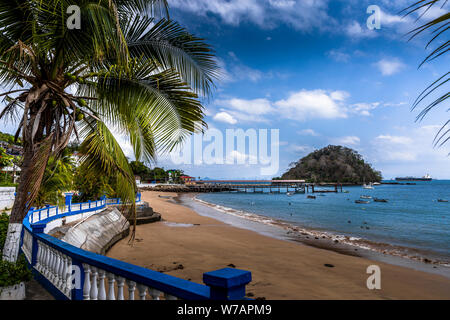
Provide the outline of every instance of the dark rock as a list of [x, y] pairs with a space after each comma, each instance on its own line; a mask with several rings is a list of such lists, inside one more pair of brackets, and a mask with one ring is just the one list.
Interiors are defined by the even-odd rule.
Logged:
[[237, 267], [233, 264], [231, 263], [226, 266], [233, 268]]
[[247, 294], [248, 297], [252, 297], [255, 295], [253, 293], [249, 292]]
[[335, 266], [333, 264], [329, 264], [327, 263], [323, 265], [326, 267], [332, 268]]

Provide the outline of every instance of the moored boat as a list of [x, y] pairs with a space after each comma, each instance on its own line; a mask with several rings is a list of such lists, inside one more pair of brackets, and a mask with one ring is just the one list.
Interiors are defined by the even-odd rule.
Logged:
[[382, 202], [386, 203], [389, 201], [386, 199], [374, 198], [374, 202]]
[[369, 201], [359, 200], [355, 200], [355, 203], [360, 204], [368, 204], [371, 202]]

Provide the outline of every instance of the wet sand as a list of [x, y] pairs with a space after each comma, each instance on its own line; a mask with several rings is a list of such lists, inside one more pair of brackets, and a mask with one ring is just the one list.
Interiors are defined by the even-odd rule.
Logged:
[[[136, 240], [131, 247], [128, 243], [128, 239], [123, 239], [108, 252], [108, 256], [202, 284], [202, 273], [230, 266], [251, 271], [253, 280], [247, 287], [247, 292], [252, 298], [263, 297], [267, 299], [450, 299], [450, 278], [359, 257], [347, 255], [324, 249], [266, 236], [250, 230], [235, 227], [212, 218], [199, 215], [194, 211], [172, 201], [173, 193], [154, 192], [148, 191], [143, 193], [143, 199], [148, 202], [153, 209], [161, 214], [164, 221], [137, 227]], [[381, 270], [381, 290], [369, 290], [365, 284], [369, 275], [365, 272], [369, 265], [378, 265]]]

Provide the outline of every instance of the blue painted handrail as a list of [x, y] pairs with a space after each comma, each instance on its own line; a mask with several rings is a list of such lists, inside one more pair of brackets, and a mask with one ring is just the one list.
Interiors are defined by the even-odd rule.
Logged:
[[[91, 201], [83, 203], [71, 203], [72, 194], [66, 194], [65, 210], [60, 212], [57, 207], [48, 207], [30, 210], [23, 222], [25, 230], [22, 235], [22, 250], [26, 256], [35, 278], [51, 293], [57, 298], [79, 300], [86, 299], [86, 292], [83, 293], [83, 286], [71, 290], [69, 294], [60, 286], [67, 274], [61, 279], [62, 266], [55, 268], [60, 277], [55, 283], [55, 275], [49, 276], [48, 272], [42, 272], [42, 266], [38, 265], [44, 251], [58, 251], [57, 257], [62, 260], [61, 265], [70, 259], [71, 266], [77, 266], [80, 271], [79, 283], [84, 284], [86, 270], [88, 276], [91, 268], [119, 277], [164, 293], [177, 298], [189, 300], [198, 300], [245, 299], [245, 287], [251, 280], [251, 272], [242, 270], [227, 268], [203, 274], [205, 285], [200, 284], [148, 269], [94, 253], [86, 251], [44, 233], [45, 228], [47, 223], [65, 217], [104, 209], [108, 205], [116, 205], [121, 203], [120, 199], [108, 199], [104, 197], [97, 201]], [[50, 260], [50, 266], [55, 267], [55, 260]], [[141, 202], [141, 197], [139, 193], [135, 201]], [[55, 215], [50, 215], [51, 209], [55, 209]], [[27, 233], [26, 242], [24, 235], [25, 231]], [[39, 252], [39, 246], [43, 246]]]

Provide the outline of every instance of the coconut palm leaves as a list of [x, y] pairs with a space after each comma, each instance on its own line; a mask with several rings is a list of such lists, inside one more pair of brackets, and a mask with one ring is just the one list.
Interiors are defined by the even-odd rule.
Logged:
[[[448, 52], [450, 48], [450, 41], [445, 37], [450, 28], [450, 13], [447, 12], [439, 17], [432, 20], [416, 28], [410, 32], [410, 39], [418, 36], [427, 31], [431, 31], [432, 37], [427, 43], [426, 48], [427, 48], [437, 43], [437, 47], [432, 49], [431, 53], [423, 60], [419, 67], [426, 63], [434, 60]], [[416, 120], [422, 120], [430, 110], [443, 103], [448, 99], [450, 94], [445, 88], [449, 79], [450, 72], [447, 72], [422, 91], [413, 104], [412, 109], [417, 107], [427, 98], [434, 93], [441, 92], [437, 98], [422, 109], [418, 115]], [[416, 12], [420, 12], [419, 19], [435, 6], [439, 6], [443, 9], [447, 4], [448, 0], [422, 0], [415, 3], [404, 10], [406, 16]], [[449, 119], [440, 130], [436, 136], [434, 142], [436, 146], [441, 146], [450, 140], [450, 129], [447, 127], [450, 123]]]
[[67, 29], [66, 22], [68, 17], [67, 8], [74, 2], [66, 0], [3, 0], [0, 4], [0, 85], [7, 89], [2, 94], [5, 106], [0, 114], [0, 118], [17, 120], [17, 137], [22, 136], [24, 148], [24, 161], [17, 197], [24, 201], [16, 201], [12, 216], [17, 222], [21, 221], [28, 207], [36, 197], [50, 156], [58, 159], [72, 137], [81, 139], [82, 166], [87, 170], [111, 177], [118, 181], [118, 195], [130, 203], [134, 202], [136, 188], [133, 175], [126, 157], [112, 133], [117, 132], [128, 139], [132, 146], [137, 160], [154, 161], [158, 152], [170, 151], [190, 134], [201, 130], [206, 125], [203, 120], [204, 114], [198, 95], [206, 96], [210, 94], [218, 70], [212, 50], [203, 40], [192, 35], [184, 28], [169, 19], [167, 0], [77, 0], [81, 16], [81, 29]]

